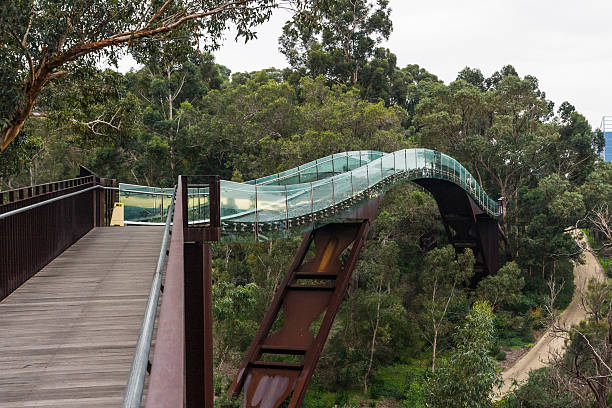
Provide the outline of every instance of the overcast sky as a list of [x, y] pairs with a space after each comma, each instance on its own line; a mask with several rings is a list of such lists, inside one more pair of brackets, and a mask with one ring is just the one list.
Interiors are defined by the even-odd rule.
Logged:
[[[557, 106], [566, 99], [586, 116], [592, 126], [599, 127], [602, 115], [612, 115], [612, 29], [612, 2], [601, 0], [504, 0], [429, 0], [425, 1], [391, 0], [393, 32], [385, 46], [397, 55], [398, 65], [418, 64], [448, 83], [456, 78], [457, 72], [466, 66], [481, 69], [486, 77], [507, 64], [512, 64], [521, 76], [531, 74], [538, 78], [540, 87]], [[272, 20], [258, 28], [258, 39], [246, 43], [234, 41], [233, 34], [229, 32], [222, 48], [215, 53], [217, 62], [230, 68], [232, 72], [257, 70], [272, 67], [281, 68], [287, 66], [284, 57], [278, 50], [278, 38], [289, 15], [278, 11]], [[125, 70], [129, 63], [123, 62], [121, 69]]]

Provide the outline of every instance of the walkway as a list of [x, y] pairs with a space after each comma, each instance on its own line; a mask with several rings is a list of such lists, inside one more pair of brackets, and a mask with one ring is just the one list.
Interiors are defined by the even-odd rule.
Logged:
[[[524, 355], [511, 367], [504, 371], [502, 376], [503, 384], [495, 399], [499, 399], [511, 390], [514, 379], [520, 384], [525, 382], [528, 378], [530, 371], [539, 369], [547, 365], [551, 353], [563, 352], [565, 338], [551, 335], [550, 328], [528, 352]], [[586, 318], [586, 313], [582, 305], [582, 294], [587, 288], [588, 282], [592, 279], [605, 280], [605, 274], [595, 256], [590, 252], [584, 251], [585, 264], [575, 264], [574, 273], [574, 283], [576, 287], [572, 301], [560, 316], [560, 322], [567, 327], [577, 324]], [[586, 238], [582, 237], [579, 243], [582, 247], [588, 248], [589, 244]]]
[[131, 365], [134, 350], [159, 252], [163, 231], [163, 227], [128, 227], [124, 228], [95, 228], [0, 303], [0, 408], [33, 407], [115, 407], [120, 406]]

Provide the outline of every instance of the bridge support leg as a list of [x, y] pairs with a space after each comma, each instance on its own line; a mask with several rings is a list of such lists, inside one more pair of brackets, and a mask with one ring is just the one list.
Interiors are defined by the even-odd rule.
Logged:
[[479, 215], [476, 222], [479, 235], [482, 254], [489, 274], [496, 274], [499, 269], [499, 227], [497, 221], [487, 216]]
[[[277, 408], [289, 397], [289, 408], [300, 407], [338, 310], [346, 292], [353, 271], [370, 227], [370, 220], [361, 220], [356, 222], [329, 224], [306, 234], [292, 264], [279, 288], [251, 345], [236, 377], [229, 390], [231, 396], [236, 397], [244, 389], [243, 408]], [[278, 331], [270, 333], [271, 328], [277, 319], [283, 325]], [[307, 253], [314, 242], [314, 258], [305, 261]], [[318, 330], [311, 327], [322, 316]], [[294, 356], [290, 363], [280, 355]]]
[[195, 243], [184, 243], [184, 291], [185, 306], [184, 310], [185, 326], [185, 348], [186, 408], [213, 408], [214, 393], [213, 384], [213, 356], [212, 333], [212, 274], [211, 247], [209, 243]]

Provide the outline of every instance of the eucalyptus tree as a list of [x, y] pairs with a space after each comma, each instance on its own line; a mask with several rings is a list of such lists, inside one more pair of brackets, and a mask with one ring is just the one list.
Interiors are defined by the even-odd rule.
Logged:
[[489, 355], [489, 351], [494, 339], [494, 316], [489, 305], [485, 302], [476, 302], [467, 316], [465, 324], [460, 328], [455, 335], [457, 346], [443, 362], [427, 381], [426, 402], [426, 407], [443, 408], [463, 408], [467, 407], [478, 408], [485, 408], [492, 407], [491, 395], [499, 381], [495, 362]]
[[357, 84], [361, 70], [374, 55], [378, 45], [390, 37], [392, 29], [390, 15], [389, 0], [314, 0], [310, 12], [299, 14], [285, 25], [280, 40], [280, 49], [294, 69], [306, 68], [314, 76], [324, 74], [341, 83]]
[[452, 246], [447, 246], [431, 250], [425, 257], [424, 261], [425, 267], [421, 277], [421, 312], [419, 318], [423, 334], [432, 347], [432, 355], [431, 370], [435, 371], [439, 339], [448, 331], [448, 313], [451, 307], [464, 296], [464, 287], [474, 275], [474, 259], [473, 252], [468, 247], [463, 254], [456, 255]]
[[[210, 49], [218, 47], [223, 33], [231, 24], [237, 28], [237, 36], [246, 40], [254, 38], [256, 34], [253, 27], [268, 20], [274, 8], [281, 6], [299, 7], [301, 0], [149, 0], [138, 2], [114, 0], [72, 0], [68, 2], [60, 2], [53, 0], [4, 0], [0, 6], [0, 74], [3, 79], [0, 89], [0, 149], [4, 150], [19, 134], [25, 122], [35, 109], [40, 94], [48, 83], [73, 71], [94, 66], [102, 58], [116, 63], [121, 54], [161, 40], [175, 42], [186, 36], [203, 40], [203, 46]], [[178, 30], [180, 35], [172, 36]]]

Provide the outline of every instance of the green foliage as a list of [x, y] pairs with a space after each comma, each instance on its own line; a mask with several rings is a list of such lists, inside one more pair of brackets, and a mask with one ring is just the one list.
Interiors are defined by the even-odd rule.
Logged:
[[480, 408], [492, 406], [490, 396], [494, 387], [498, 383], [495, 363], [488, 354], [488, 350], [494, 338], [493, 315], [489, 305], [485, 302], [476, 302], [465, 323], [456, 334], [457, 347], [432, 375], [428, 382], [426, 397], [427, 406], [434, 407], [462, 408], [467, 407]]
[[[199, 39], [204, 38], [203, 49], [217, 49], [223, 33], [231, 25], [237, 29], [237, 38], [251, 39], [255, 37], [254, 26], [261, 24], [270, 18], [273, 9], [282, 4], [284, 0], [250, 0], [237, 2], [185, 0], [178, 2], [163, 2], [152, 0], [137, 2], [78, 0], [60, 3], [47, 0], [32, 2], [21, 0], [6, 0], [0, 7], [0, 43], [3, 51], [0, 55], [0, 72], [4, 78], [0, 92], [0, 133], [2, 151], [16, 137], [37, 104], [41, 92], [48, 83], [70, 72], [80, 75], [90, 73], [102, 57], [115, 64], [125, 51], [122, 46], [127, 45], [136, 59], [153, 66], [161, 63], [164, 68], [184, 58], [200, 45]], [[156, 89], [160, 92], [167, 90], [166, 84], [158, 81]], [[290, 3], [299, 8], [306, 5], [297, 0]]]
[[576, 400], [575, 396], [568, 389], [560, 389], [551, 378], [547, 367], [542, 369], [531, 371], [527, 382], [509, 394], [499, 406], [506, 408], [573, 408], [584, 407], [583, 403]]
[[329, 392], [321, 390], [311, 387], [307, 393], [304, 400], [303, 405], [306, 408], [327, 408], [340, 405], [340, 406], [344, 406], [348, 401], [348, 395], [345, 393], [339, 393]]
[[525, 281], [518, 266], [515, 262], [509, 262], [502, 267], [495, 275], [488, 276], [479, 282], [476, 292], [477, 298], [488, 301], [494, 311], [498, 307], [505, 307], [512, 306], [518, 302], [520, 292], [524, 286]]
[[245, 285], [238, 285], [227, 282], [219, 282], [213, 285], [213, 317], [218, 335], [217, 340], [223, 343], [225, 347], [240, 350], [245, 350], [251, 342], [252, 337], [258, 326], [258, 316], [254, 315], [253, 311], [257, 302], [258, 292], [261, 290], [253, 282]]
[[340, 83], [356, 84], [359, 78], [360, 71], [377, 50], [376, 45], [389, 38], [392, 29], [392, 25], [388, 0], [365, 1], [355, 2], [348, 0], [331, 1], [316, 1], [311, 13], [301, 13], [285, 25], [280, 41], [281, 49], [294, 69], [307, 68], [313, 77], [323, 74]]
[[405, 400], [404, 403], [422, 401], [423, 399], [423, 385], [427, 370], [424, 368], [412, 365], [402, 364], [404, 365], [394, 365], [381, 368], [376, 371], [372, 376], [369, 393], [370, 397], [374, 399], [389, 398], [393, 398], [397, 400]]
[[432, 371], [435, 367], [435, 363], [439, 337], [443, 337], [452, 327], [448, 320], [448, 316], [455, 306], [460, 305], [463, 295], [463, 285], [467, 284], [474, 274], [474, 258], [471, 249], [466, 249], [464, 253], [457, 255], [451, 244], [441, 248], [434, 249], [426, 255], [424, 269], [420, 279], [421, 291], [420, 305], [421, 309], [419, 316], [420, 324], [423, 335], [432, 346]]
[[595, 209], [606, 203], [612, 202], [612, 163], [608, 162], [600, 161], [595, 164], [592, 172], [586, 177], [586, 181], [581, 187], [579, 191], [583, 196], [587, 209], [590, 210]]

